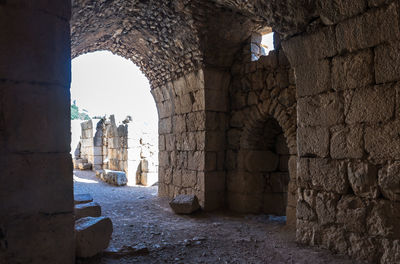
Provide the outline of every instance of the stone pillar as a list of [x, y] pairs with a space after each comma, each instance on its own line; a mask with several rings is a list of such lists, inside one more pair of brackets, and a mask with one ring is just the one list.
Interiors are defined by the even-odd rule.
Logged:
[[0, 1], [0, 30], [2, 34], [0, 41], [0, 102], [0, 248], [0, 263], [74, 263], [74, 233], [72, 165], [70, 153], [70, 35], [69, 31], [70, 1]]
[[152, 89], [152, 93], [157, 103], [159, 114], [159, 195], [172, 198], [179, 194], [197, 194], [203, 209], [210, 210], [222, 206], [224, 202], [225, 177], [224, 166], [225, 127], [227, 100], [227, 92], [230, 76], [225, 72], [211, 68], [209, 69], [202, 69], [184, 76], [163, 86]]

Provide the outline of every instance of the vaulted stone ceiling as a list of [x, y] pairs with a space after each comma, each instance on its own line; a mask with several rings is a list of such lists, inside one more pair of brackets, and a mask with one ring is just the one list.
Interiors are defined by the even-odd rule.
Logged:
[[71, 25], [72, 57], [88, 52], [100, 50], [109, 50], [116, 54], [130, 59], [139, 66], [149, 79], [153, 87], [193, 71], [205, 63], [217, 66], [230, 66], [234, 54], [241, 49], [241, 43], [249, 37], [252, 32], [258, 31], [266, 26], [266, 21], [261, 17], [254, 14], [251, 4], [245, 11], [240, 5], [236, 7], [227, 1], [221, 1], [217, 3], [213, 1], [201, 1], [177, 0], [162, 1], [140, 0], [74, 0], [73, 5]]

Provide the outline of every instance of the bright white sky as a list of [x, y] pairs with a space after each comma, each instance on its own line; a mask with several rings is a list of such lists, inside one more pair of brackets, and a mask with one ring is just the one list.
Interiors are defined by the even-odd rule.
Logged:
[[269, 51], [274, 50], [273, 38], [273, 34], [275, 33], [271, 32], [273, 33], [266, 34], [262, 36], [262, 40], [261, 44], [268, 46], [268, 49], [266, 51], [266, 55], [268, 55]]
[[149, 129], [157, 132], [158, 116], [156, 106], [153, 98], [150, 92], [150, 87], [147, 79], [133, 62], [111, 53], [107, 51], [100, 51], [79, 56], [72, 61], [71, 101], [75, 100], [80, 110], [86, 109], [91, 117], [115, 114], [117, 123], [122, 120], [128, 115], [132, 116], [134, 122], [141, 126], [143, 125]]

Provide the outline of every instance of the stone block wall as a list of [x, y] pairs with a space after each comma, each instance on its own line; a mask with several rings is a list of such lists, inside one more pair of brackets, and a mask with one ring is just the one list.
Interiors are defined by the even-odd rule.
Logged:
[[0, 38], [0, 109], [0, 255], [0, 263], [74, 263], [74, 232], [72, 173], [72, 164], [69, 152], [70, 132], [70, 94], [69, 90], [70, 76], [70, 33], [69, 29], [70, 1], [36, 1], [33, 5], [32, 1], [0, 1], [0, 30], [4, 36]]
[[400, 131], [400, 106], [399, 87], [400, 73], [398, 65], [399, 59], [400, 36], [399, 23], [399, 1], [345, 1], [342, 5], [332, 6], [331, 1], [320, 1], [320, 18], [304, 32], [283, 42], [283, 47], [295, 72], [298, 98], [297, 105], [298, 122], [297, 141], [299, 159], [297, 165], [297, 183], [299, 187], [299, 199], [297, 209], [297, 240], [302, 243], [313, 245], [320, 245], [333, 251], [348, 254], [355, 258], [375, 263], [398, 263], [400, 259], [400, 206], [399, 193], [400, 179], [399, 175], [400, 141], [398, 135]]
[[103, 120], [99, 119], [95, 119], [93, 120], [89, 120], [81, 123], [80, 156], [82, 158], [87, 159], [90, 164], [92, 164], [92, 169], [97, 170], [102, 169], [103, 165], [102, 140], [103, 136], [102, 125]]
[[232, 68], [232, 82], [230, 86], [230, 104], [231, 108], [227, 138], [227, 155], [226, 159], [227, 179], [227, 203], [230, 209], [241, 212], [262, 213], [281, 215], [287, 215], [287, 223], [294, 224], [297, 199], [296, 170], [296, 156], [297, 152], [296, 137], [296, 90], [293, 72], [280, 46], [278, 36], [275, 40], [276, 50], [271, 52], [266, 56], [261, 56], [258, 61], [251, 61], [250, 57], [249, 42], [253, 45], [254, 36], [250, 41], [244, 44], [243, 53], [237, 60]]
[[196, 194], [203, 208], [210, 210], [224, 205], [225, 185], [225, 172], [224, 168], [227, 114], [228, 102], [227, 92], [230, 79], [228, 72], [209, 67], [186, 75], [171, 83], [153, 89], [152, 93], [156, 101], [160, 119], [159, 124], [159, 195], [172, 198], [179, 194]]

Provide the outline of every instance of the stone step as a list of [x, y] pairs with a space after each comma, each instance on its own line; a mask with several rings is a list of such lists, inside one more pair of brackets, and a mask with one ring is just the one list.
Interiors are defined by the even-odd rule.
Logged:
[[106, 217], [85, 217], [80, 219], [75, 222], [75, 237], [76, 253], [76, 257], [81, 258], [87, 258], [92, 257], [100, 253], [108, 247], [111, 237], [113, 230], [112, 222], [110, 218]]
[[74, 204], [77, 205], [75, 204], [80, 204], [89, 203], [93, 201], [93, 197], [89, 194], [74, 194]]
[[77, 220], [84, 217], [100, 217], [101, 215], [101, 207], [98, 203], [94, 202], [89, 202], [91, 203], [79, 204], [75, 205], [74, 211], [75, 215], [75, 220]]

